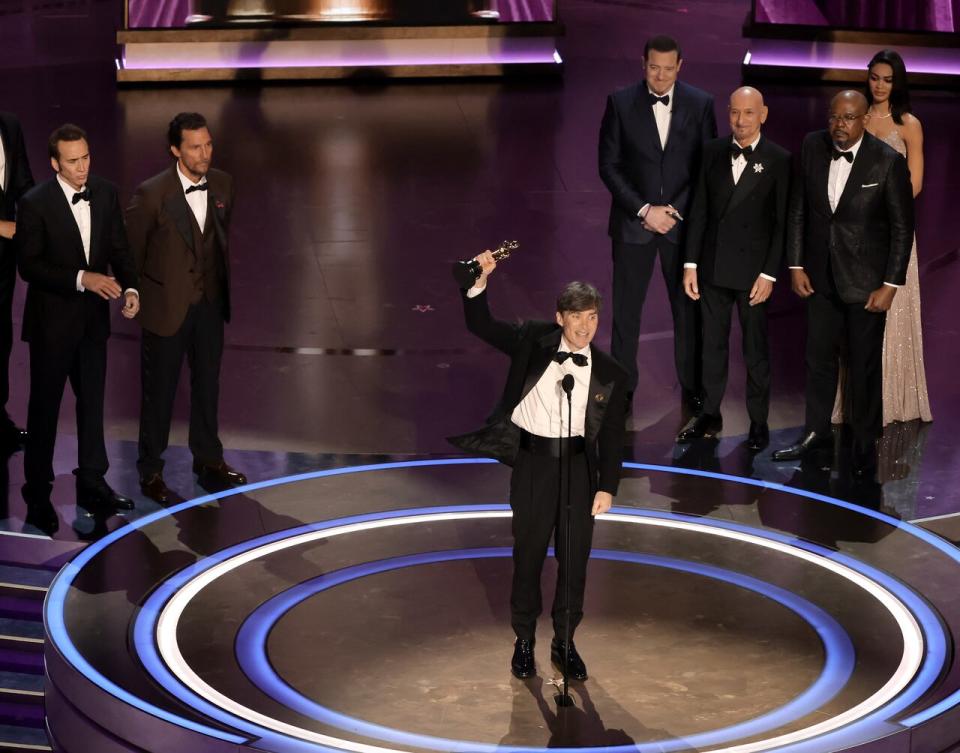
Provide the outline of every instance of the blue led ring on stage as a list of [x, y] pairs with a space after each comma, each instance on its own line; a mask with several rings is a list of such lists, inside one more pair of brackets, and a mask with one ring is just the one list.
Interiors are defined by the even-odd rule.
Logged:
[[[209, 736], [239, 744], [246, 741], [243, 737], [178, 715], [136, 696], [103, 675], [77, 649], [66, 626], [64, 614], [65, 601], [73, 582], [84, 567], [113, 543], [161, 519], [216, 500], [229, 501], [229, 497], [285, 484], [350, 474], [411, 468], [462, 465], [492, 464], [496, 461], [479, 458], [429, 459], [361, 465], [316, 471], [259, 482], [186, 501], [132, 521], [84, 549], [58, 573], [49, 590], [44, 609], [45, 625], [50, 646], [97, 687], [128, 704], [165, 721]], [[659, 465], [628, 462], [623, 467], [630, 469], [701, 477], [777, 491], [846, 509], [877, 520], [923, 542], [960, 566], [960, 550], [928, 531], [885, 514], [824, 495], [790, 487], [783, 484], [719, 473]], [[876, 723], [868, 729], [861, 723], [851, 725], [846, 734], [834, 733], [830, 739], [840, 746], [863, 739], [864, 734], [879, 736], [900, 728], [917, 726], [960, 705], [960, 689], [939, 701], [881, 729]], [[298, 741], [272, 735], [278, 751], [318, 750], [316, 745], [303, 746]], [[921, 674], [940, 672], [934, 653], [940, 650], [935, 641], [928, 641], [928, 655]], [[925, 633], [943, 642], [942, 632], [922, 620]], [[790, 751], [816, 750], [816, 740], [808, 744], [791, 745]], [[886, 719], [895, 719], [906, 708], [891, 709]], [[244, 724], [235, 729], [249, 728]], [[802, 543], [791, 538], [793, 544]]]
[[[459, 560], [512, 556], [509, 547], [423, 553], [367, 563], [328, 573], [292, 587], [261, 605], [247, 618], [237, 635], [235, 650], [239, 666], [259, 689], [279, 703], [305, 716], [357, 734], [395, 744], [462, 753], [492, 753], [501, 749], [498, 745], [447, 739], [407, 732], [378, 725], [336, 712], [305, 697], [280, 678], [269, 660], [266, 644], [270, 631], [287, 612], [305, 600], [336, 586], [367, 576], [407, 567]], [[710, 565], [658, 556], [606, 550], [593, 550], [591, 558], [673, 569], [722, 581], [757, 593], [791, 610], [812, 627], [822, 642], [825, 658], [821, 673], [812, 685], [782, 707], [743, 723], [680, 739], [670, 739], [647, 743], [666, 753], [682, 749], [709, 746], [757, 735], [793, 722], [822, 707], [844, 687], [852, 675], [855, 663], [854, 648], [846, 632], [829, 614], [800, 596], [752, 577]], [[637, 751], [638, 745], [633, 744], [603, 748], [611, 753]], [[537, 751], [541, 748], [513, 745], [512, 750]]]
[[[366, 529], [456, 518], [503, 517], [510, 516], [505, 504], [396, 511], [320, 523], [270, 535], [229, 548], [165, 582], [145, 605], [135, 630], [142, 660], [158, 681], [173, 694], [216, 719], [245, 730], [298, 737], [348, 750], [381, 753], [385, 748], [335, 738], [299, 728], [265, 716], [222, 695], [196, 675], [183, 658], [176, 641], [176, 626], [183, 609], [202, 589], [225, 572], [272, 552], [315, 539], [337, 536]], [[686, 529], [753, 543], [813, 562], [842, 575], [874, 595], [893, 613], [904, 634], [904, 654], [901, 665], [888, 682], [869, 699], [818, 724], [773, 739], [737, 745], [734, 749], [743, 753], [777, 747], [801, 750], [813, 737], [822, 742], [828, 737], [842, 747], [844, 741], [890, 733], [889, 715], [882, 712], [902, 709], [925, 691], [936, 678], [946, 652], [942, 634], [932, 633], [926, 657], [920, 657], [923, 644], [922, 633], [941, 626], [924, 602], [894, 579], [880, 572], [871, 572], [872, 577], [881, 580], [905, 598], [909, 597], [926, 627], [923, 632], [909, 609], [887, 589], [855, 568], [867, 566], [830, 550], [772, 532], [760, 531], [741, 525], [662, 512], [619, 508], [604, 516], [604, 520]], [[848, 559], [852, 567], [835, 560]], [[154, 639], [160, 643], [158, 656]]]

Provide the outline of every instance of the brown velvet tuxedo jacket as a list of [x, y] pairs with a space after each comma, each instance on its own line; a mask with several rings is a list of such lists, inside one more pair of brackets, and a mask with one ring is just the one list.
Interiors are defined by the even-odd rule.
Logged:
[[[125, 216], [128, 237], [139, 275], [140, 313], [138, 318], [144, 329], [161, 336], [171, 336], [178, 331], [185, 318], [195, 292], [194, 271], [200, 263], [197, 242], [200, 237], [194, 216], [188, 204], [174, 163], [171, 167], [141, 184], [136, 190]], [[234, 201], [233, 177], [222, 171], [211, 168], [206, 176], [208, 181], [206, 222], [201, 237], [206, 238], [212, 233], [222, 261], [218, 266], [224, 321], [230, 321], [228, 230]]]

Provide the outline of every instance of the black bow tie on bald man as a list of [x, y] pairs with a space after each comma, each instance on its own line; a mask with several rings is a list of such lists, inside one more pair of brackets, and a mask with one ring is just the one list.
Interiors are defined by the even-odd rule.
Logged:
[[560, 364], [564, 363], [568, 358], [571, 359], [574, 364], [578, 366], [586, 366], [588, 363], [588, 359], [586, 355], [578, 353], [574, 353], [563, 351], [558, 351], [554, 357], [555, 361]]
[[205, 182], [199, 184], [193, 185], [189, 187], [185, 190], [185, 194], [189, 194], [194, 191], [208, 191], [208, 184]]
[[654, 105], [659, 102], [665, 106], [669, 106], [670, 96], [668, 95], [659, 96], [651, 92], [648, 92], [648, 97], [650, 105]]
[[852, 164], [854, 157], [852, 151], [842, 151], [834, 148], [832, 154], [832, 160], [835, 161], [842, 158], [846, 160]]
[[742, 156], [747, 160], [753, 152], [753, 147], [749, 146], [742, 148], [738, 145], [734, 143], [730, 147], [731, 156], [734, 160]]

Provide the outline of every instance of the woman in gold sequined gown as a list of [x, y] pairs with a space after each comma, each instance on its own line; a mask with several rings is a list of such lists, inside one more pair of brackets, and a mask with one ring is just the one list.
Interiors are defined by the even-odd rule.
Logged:
[[[915, 237], [905, 284], [898, 290], [887, 314], [883, 351], [883, 424], [916, 420], [932, 421], [925, 374], [921, 325], [921, 310], [916, 243]], [[891, 50], [883, 50], [875, 55], [868, 65], [868, 84], [866, 94], [870, 106], [866, 129], [905, 156], [909, 168], [914, 197], [921, 192], [923, 177], [923, 148], [921, 123], [910, 111], [909, 96], [904, 63], [899, 54]], [[833, 413], [833, 423], [843, 423], [844, 406], [842, 378]]]

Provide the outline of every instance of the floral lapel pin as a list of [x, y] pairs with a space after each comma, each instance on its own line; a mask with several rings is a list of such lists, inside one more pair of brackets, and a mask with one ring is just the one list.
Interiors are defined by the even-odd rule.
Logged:
[[604, 393], [597, 393], [595, 396], [595, 400], [598, 402], [603, 402], [605, 401], [605, 397]]
[[215, 206], [218, 210], [222, 210], [225, 209], [225, 205], [221, 200], [217, 199], [214, 200]]
[[753, 169], [755, 173], [762, 173], [764, 169], [762, 163], [757, 163], [753, 165]]

